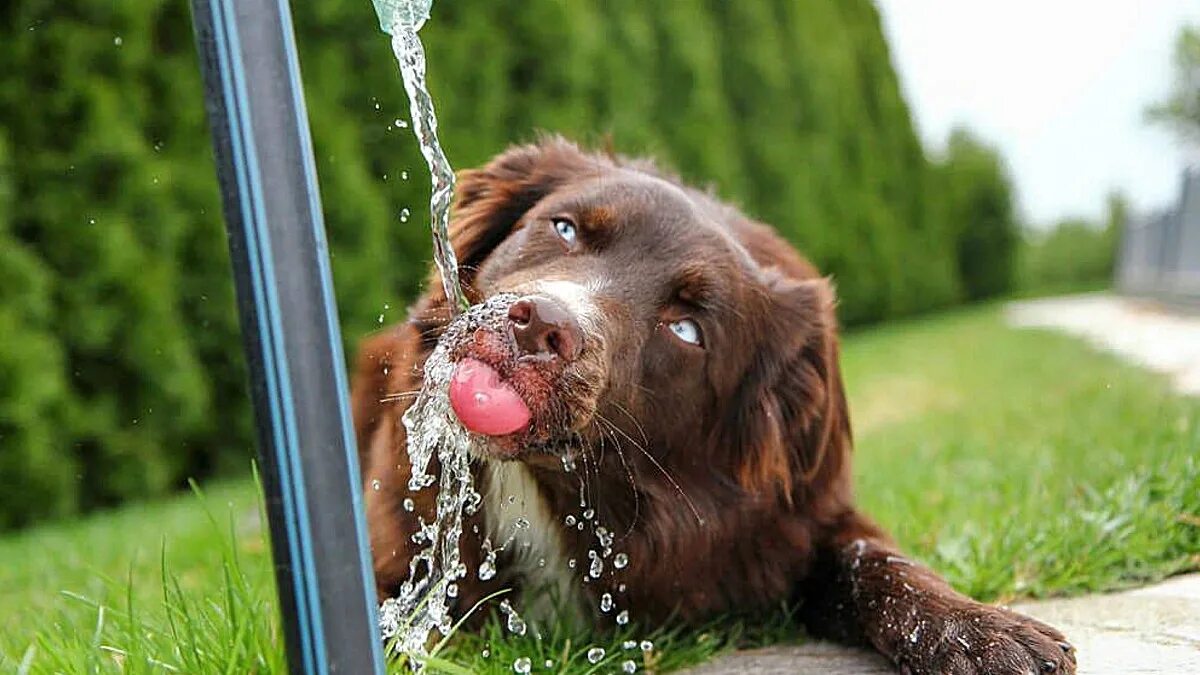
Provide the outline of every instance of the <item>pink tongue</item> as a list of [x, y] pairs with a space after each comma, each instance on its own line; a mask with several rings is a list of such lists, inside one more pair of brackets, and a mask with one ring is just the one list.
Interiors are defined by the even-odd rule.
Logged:
[[466, 358], [459, 362], [450, 382], [449, 395], [451, 405], [463, 425], [472, 432], [490, 436], [501, 436], [517, 432], [527, 426], [531, 417], [528, 407], [512, 387], [501, 380], [499, 374], [487, 364], [474, 359]]

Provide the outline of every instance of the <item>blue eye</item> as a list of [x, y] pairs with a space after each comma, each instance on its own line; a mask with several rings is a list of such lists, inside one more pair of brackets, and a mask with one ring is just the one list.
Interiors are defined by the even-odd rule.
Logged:
[[556, 232], [561, 239], [571, 247], [575, 244], [577, 236], [576, 226], [571, 221], [564, 218], [553, 218], [552, 223]]
[[702, 339], [700, 329], [697, 323], [691, 319], [681, 319], [671, 322], [668, 326], [671, 332], [679, 339], [687, 343], [698, 346], [702, 346]]

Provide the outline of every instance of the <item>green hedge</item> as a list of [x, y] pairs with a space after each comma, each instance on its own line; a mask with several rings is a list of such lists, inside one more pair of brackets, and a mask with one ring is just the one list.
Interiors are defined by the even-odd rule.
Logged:
[[1016, 270], [1016, 253], [1020, 236], [1020, 229], [1016, 219], [1012, 188], [1005, 164], [997, 151], [964, 129], [956, 129], [949, 136], [945, 157], [936, 164], [934, 182], [938, 191], [937, 204], [956, 247], [957, 273], [967, 300], [977, 300], [1000, 295], [1013, 289]]
[[[188, 12], [183, 0], [17, 0], [0, 8], [0, 283], [0, 472], [7, 488], [0, 496], [0, 529], [172, 489], [186, 479], [244, 465], [253, 453], [225, 245]], [[877, 320], [951, 304], [963, 294], [958, 261], [962, 232], [940, 209], [937, 173], [926, 161], [891, 66], [877, 11], [869, 0], [734, 2], [710, 0], [532, 0], [520, 3], [444, 0], [423, 32], [446, 150], [457, 167], [477, 165], [512, 142], [530, 139], [541, 128], [595, 143], [610, 135], [622, 152], [654, 154], [692, 180], [706, 183], [780, 229], [837, 278], [846, 322]], [[328, 0], [294, 5], [343, 323], [348, 342], [384, 321], [397, 320], [418, 286], [429, 254], [426, 220], [427, 176], [409, 132], [392, 124], [407, 108], [389, 48], [366, 0]]]

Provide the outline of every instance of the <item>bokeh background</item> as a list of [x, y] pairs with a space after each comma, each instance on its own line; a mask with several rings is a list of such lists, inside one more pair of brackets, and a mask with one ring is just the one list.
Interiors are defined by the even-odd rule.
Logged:
[[[475, 166], [510, 144], [549, 130], [628, 153], [652, 155], [693, 182], [708, 184], [758, 218], [771, 223], [837, 280], [842, 320], [850, 329], [969, 302], [1108, 286], [1129, 203], [1118, 191], [1096, 204], [1090, 216], [1034, 224], [1023, 219], [1006, 160], [986, 138], [958, 127], [934, 150], [921, 140], [897, 75], [878, 9], [870, 0], [687, 2], [668, 0], [529, 0], [519, 3], [443, 0], [423, 32], [445, 148], [456, 168]], [[20, 0], [0, 6], [0, 481], [0, 529], [10, 529], [180, 489], [188, 479], [246, 471], [253, 454], [251, 424], [224, 232], [187, 4], [178, 0]], [[428, 259], [427, 174], [405, 122], [407, 106], [391, 53], [365, 0], [324, 0], [293, 5], [347, 349], [379, 324], [399, 320], [425, 274]], [[1195, 100], [1161, 100], [1157, 115], [1185, 127]], [[1195, 32], [1180, 34], [1180, 53], [1197, 52]]]

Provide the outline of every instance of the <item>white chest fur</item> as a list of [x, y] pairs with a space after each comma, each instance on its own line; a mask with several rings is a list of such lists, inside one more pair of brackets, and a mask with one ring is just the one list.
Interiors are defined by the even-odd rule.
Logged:
[[520, 579], [526, 591], [524, 613], [527, 618], [537, 621], [574, 619], [580, 616], [583, 598], [574, 570], [569, 567], [562, 536], [563, 524], [551, 509], [528, 468], [519, 462], [490, 461], [486, 464], [487, 484], [484, 496], [484, 511], [488, 535], [494, 547], [503, 547], [502, 559], [507, 559], [501, 574]]

